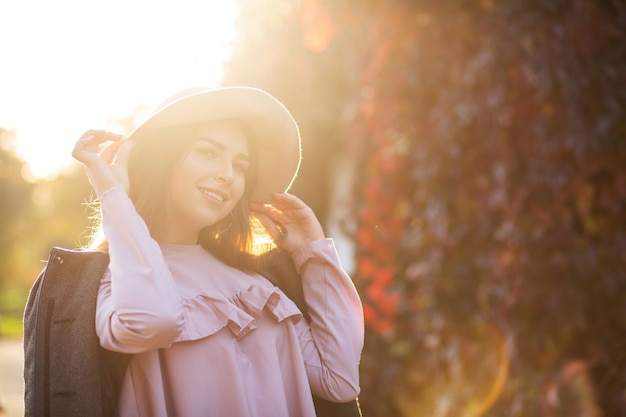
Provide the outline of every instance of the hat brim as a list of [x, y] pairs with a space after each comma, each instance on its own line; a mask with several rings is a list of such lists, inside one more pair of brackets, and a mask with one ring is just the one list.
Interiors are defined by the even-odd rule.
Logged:
[[251, 130], [258, 155], [258, 167], [255, 187], [251, 194], [251, 201], [263, 203], [272, 203], [272, 193], [288, 191], [297, 175], [301, 158], [301, 144], [298, 126], [289, 112], [281, 102], [263, 90], [249, 87], [226, 87], [213, 89], [205, 89], [188, 94], [164, 106], [155, 112], [129, 135], [127, 139], [136, 141], [149, 140], [155, 131], [161, 128], [196, 123], [207, 122], [213, 120], [233, 118], [240, 120]]

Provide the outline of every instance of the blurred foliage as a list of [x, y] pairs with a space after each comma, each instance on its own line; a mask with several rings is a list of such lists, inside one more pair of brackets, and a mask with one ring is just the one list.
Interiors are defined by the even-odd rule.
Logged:
[[292, 109], [303, 130], [304, 168], [294, 187], [324, 219], [333, 182], [333, 165], [346, 152], [356, 164], [353, 212], [359, 223], [354, 235], [357, 254], [355, 280], [364, 300], [367, 325], [366, 345], [362, 361], [362, 407], [365, 416], [626, 416], [626, 66], [626, 5], [619, 0], [498, 1], [358, 0], [240, 0], [239, 32], [225, 84], [252, 84], [272, 91]]
[[27, 295], [27, 288], [23, 287], [22, 288], [14, 287], [10, 288], [5, 288], [0, 291], [0, 338], [17, 338], [22, 336], [22, 314], [23, 308]]
[[91, 210], [84, 204], [91, 200], [91, 188], [82, 170], [76, 169], [60, 173], [56, 178], [33, 183], [25, 180], [22, 174], [26, 164], [17, 157], [14, 147], [16, 138], [13, 133], [0, 129], [0, 193], [2, 197], [0, 208], [0, 227], [2, 231], [0, 235], [0, 314], [5, 322], [14, 318], [21, 320], [22, 310], [28, 290], [43, 267], [52, 246], [61, 246], [69, 248], [78, 248], [85, 244], [86, 232], [89, 221], [88, 216]]
[[23, 334], [23, 327], [22, 316], [13, 314], [8, 314], [4, 316], [0, 315], [0, 338], [10, 338], [19, 339]]
[[22, 242], [26, 239], [31, 218], [22, 215], [29, 212], [30, 202], [34, 187], [22, 178], [22, 170], [25, 164], [15, 156], [14, 148], [15, 144], [15, 136], [10, 132], [0, 128], [0, 192], [2, 196], [2, 204], [0, 204], [0, 231], [0, 255], [3, 259], [0, 263], [0, 287], [11, 279], [20, 269], [20, 251], [18, 242]]

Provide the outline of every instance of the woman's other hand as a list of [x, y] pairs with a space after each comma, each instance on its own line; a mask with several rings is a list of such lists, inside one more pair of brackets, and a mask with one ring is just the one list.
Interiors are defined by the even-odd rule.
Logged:
[[100, 196], [107, 190], [115, 186], [122, 186], [128, 192], [130, 186], [127, 169], [128, 159], [132, 146], [132, 142], [127, 142], [124, 136], [101, 130], [88, 130], [77, 141], [72, 152], [72, 156], [84, 165], [88, 177], [97, 195]]
[[264, 204], [253, 203], [251, 207], [255, 213], [257, 217], [272, 236], [277, 246], [281, 249], [291, 253], [303, 246], [313, 241], [326, 238], [322, 227], [311, 208], [306, 205], [302, 200], [293, 195], [285, 193], [275, 193], [273, 196], [275, 200], [273, 204]]

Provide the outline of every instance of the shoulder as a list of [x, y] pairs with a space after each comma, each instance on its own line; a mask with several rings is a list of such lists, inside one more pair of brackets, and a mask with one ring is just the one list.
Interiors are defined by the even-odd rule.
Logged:
[[46, 272], [49, 273], [54, 271], [63, 272], [77, 272], [85, 270], [100, 270], [104, 271], [108, 265], [109, 261], [108, 253], [101, 251], [90, 251], [74, 250], [58, 247], [54, 247], [50, 252], [46, 267]]

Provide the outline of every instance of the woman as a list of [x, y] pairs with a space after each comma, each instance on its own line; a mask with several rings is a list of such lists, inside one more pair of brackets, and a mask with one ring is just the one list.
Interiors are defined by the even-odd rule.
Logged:
[[[208, 90], [189, 90], [177, 95], [126, 138], [103, 131], [88, 131], [77, 141], [72, 155], [83, 164], [101, 204], [101, 247], [107, 246], [111, 262], [101, 281], [97, 299], [96, 330], [103, 348], [133, 355], [122, 384], [118, 408], [121, 416], [315, 416], [313, 395], [334, 402], [349, 402], [358, 396], [358, 365], [363, 342], [362, 306], [350, 279], [341, 267], [335, 249], [309, 207], [296, 197], [286, 193], [300, 164], [300, 140], [297, 126], [289, 113], [275, 98], [260, 90], [243, 86]], [[292, 300], [259, 273], [281, 254], [288, 254], [301, 277], [308, 321]]]

